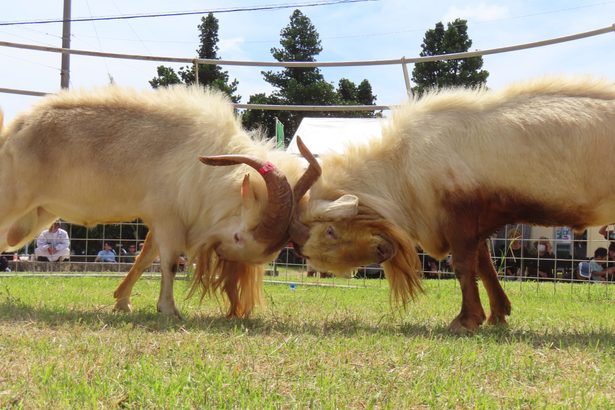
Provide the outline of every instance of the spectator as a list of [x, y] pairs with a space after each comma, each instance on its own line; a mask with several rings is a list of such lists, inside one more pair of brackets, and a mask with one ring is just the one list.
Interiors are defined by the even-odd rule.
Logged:
[[607, 240], [614, 240], [615, 238], [615, 232], [613, 229], [609, 229], [612, 225], [613, 224], [609, 225], [605, 225], [600, 227], [599, 229], [599, 233]]
[[615, 268], [612, 267], [608, 268], [605, 267], [608, 253], [607, 249], [603, 247], [600, 247], [595, 250], [594, 254], [594, 258], [591, 259], [589, 263], [589, 271], [591, 276], [591, 280], [598, 281], [606, 281], [611, 274], [612, 276], [615, 271]]
[[41, 232], [36, 242], [35, 254], [37, 261], [49, 261], [53, 262], [58, 261], [62, 261], [70, 257], [70, 241], [67, 232], [61, 228], [61, 224], [59, 220], [53, 222], [49, 228]]
[[508, 235], [509, 243], [505, 255], [505, 275], [508, 276], [517, 277], [523, 276], [523, 266], [522, 259], [525, 255], [525, 250], [523, 246], [521, 232], [517, 230], [512, 230]]
[[528, 268], [528, 277], [543, 278], [554, 278], [555, 264], [555, 256], [550, 241], [545, 237], [540, 237], [528, 251], [528, 255], [530, 258], [527, 264]]
[[454, 269], [453, 258], [452, 254], [450, 254], [446, 257], [445, 261], [445, 265], [444, 271], [447, 272], [454, 272]]
[[126, 252], [123, 256], [123, 261], [127, 263], [134, 263], [135, 259], [138, 254], [136, 248], [136, 244], [130, 244]]
[[3, 272], [10, 272], [11, 270], [9, 266], [8, 259], [5, 255], [0, 255], [0, 271]]
[[[607, 267], [608, 268], [614, 271], [615, 271], [615, 242], [610, 242], [608, 250]], [[615, 281], [615, 273], [609, 276], [611, 281]]]
[[105, 242], [102, 250], [98, 252], [98, 253], [95, 259], [95, 262], [100, 262], [115, 263], [116, 261], [116, 253], [113, 249], [113, 245], [109, 242]]

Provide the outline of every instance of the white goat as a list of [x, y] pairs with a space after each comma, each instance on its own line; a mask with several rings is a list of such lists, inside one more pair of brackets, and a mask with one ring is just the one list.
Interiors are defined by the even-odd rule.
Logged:
[[[130, 293], [135, 281], [156, 256], [160, 255], [162, 278], [160, 295], [157, 306], [161, 313], [180, 316], [173, 299], [173, 282], [178, 257], [184, 252], [198, 259], [192, 292], [201, 285], [204, 294], [221, 288], [230, 300], [229, 315], [247, 316], [259, 299], [263, 270], [261, 264], [271, 261], [287, 239], [287, 229], [293, 206], [290, 187], [284, 175], [296, 183], [302, 170], [299, 160], [283, 152], [272, 150], [270, 144], [254, 141], [241, 127], [227, 98], [220, 93], [193, 88], [175, 88], [152, 91], [136, 91], [115, 87], [90, 91], [68, 91], [45, 97], [28, 112], [19, 116], [3, 130], [0, 139], [0, 243], [0, 250], [20, 248], [58, 216], [70, 222], [86, 226], [142, 219], [150, 229], [147, 245], [127, 278], [116, 292], [116, 310], [130, 310]], [[250, 165], [233, 168], [206, 167], [197, 160], [199, 155], [211, 155], [221, 153], [241, 154], [240, 161]], [[247, 173], [256, 175], [250, 183]], [[274, 162], [281, 172], [265, 161]], [[258, 169], [263, 179], [255, 172], [250, 167]]]

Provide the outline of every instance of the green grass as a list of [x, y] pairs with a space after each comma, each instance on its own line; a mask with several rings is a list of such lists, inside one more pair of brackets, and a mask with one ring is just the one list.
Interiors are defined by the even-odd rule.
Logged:
[[135, 289], [132, 314], [112, 314], [112, 293], [118, 279], [76, 278], [0, 278], [0, 408], [385, 408], [612, 408], [615, 404], [615, 286], [579, 284], [504, 283], [514, 307], [509, 327], [485, 327], [472, 336], [453, 336], [446, 328], [459, 309], [461, 294], [455, 280], [425, 281], [426, 293], [404, 311], [389, 308], [386, 286], [355, 289], [307, 286], [267, 285], [265, 289], [267, 304], [248, 320], [224, 320], [222, 306], [214, 300], [183, 299], [188, 283], [176, 282], [176, 299], [186, 319], [180, 322], [159, 316], [154, 310], [159, 287], [157, 280], [141, 280]]

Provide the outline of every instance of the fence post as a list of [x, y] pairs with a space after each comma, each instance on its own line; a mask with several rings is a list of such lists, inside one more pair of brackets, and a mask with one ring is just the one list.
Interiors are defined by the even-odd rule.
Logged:
[[401, 59], [404, 78], [407, 94], [409, 97], [413, 97], [413, 92], [411, 86], [410, 80], [408, 72], [406, 59], [404, 55]]

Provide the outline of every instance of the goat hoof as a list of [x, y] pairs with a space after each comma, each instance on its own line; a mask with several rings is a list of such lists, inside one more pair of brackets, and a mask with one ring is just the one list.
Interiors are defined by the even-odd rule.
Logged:
[[449, 326], [449, 332], [460, 335], [467, 335], [472, 334], [477, 331], [483, 321], [475, 320], [471, 318], [464, 318], [457, 316], [451, 323]]
[[179, 320], [183, 320], [183, 319], [179, 311], [174, 305], [172, 306], [164, 306], [158, 305], [157, 309], [159, 313], [165, 316], [171, 317]]
[[492, 313], [489, 317], [487, 321], [487, 324], [491, 326], [507, 326], [507, 322], [504, 314], [494, 314]]
[[129, 301], [124, 299], [118, 299], [115, 304], [113, 310], [115, 312], [123, 312], [128, 313], [132, 312], [132, 307]]

